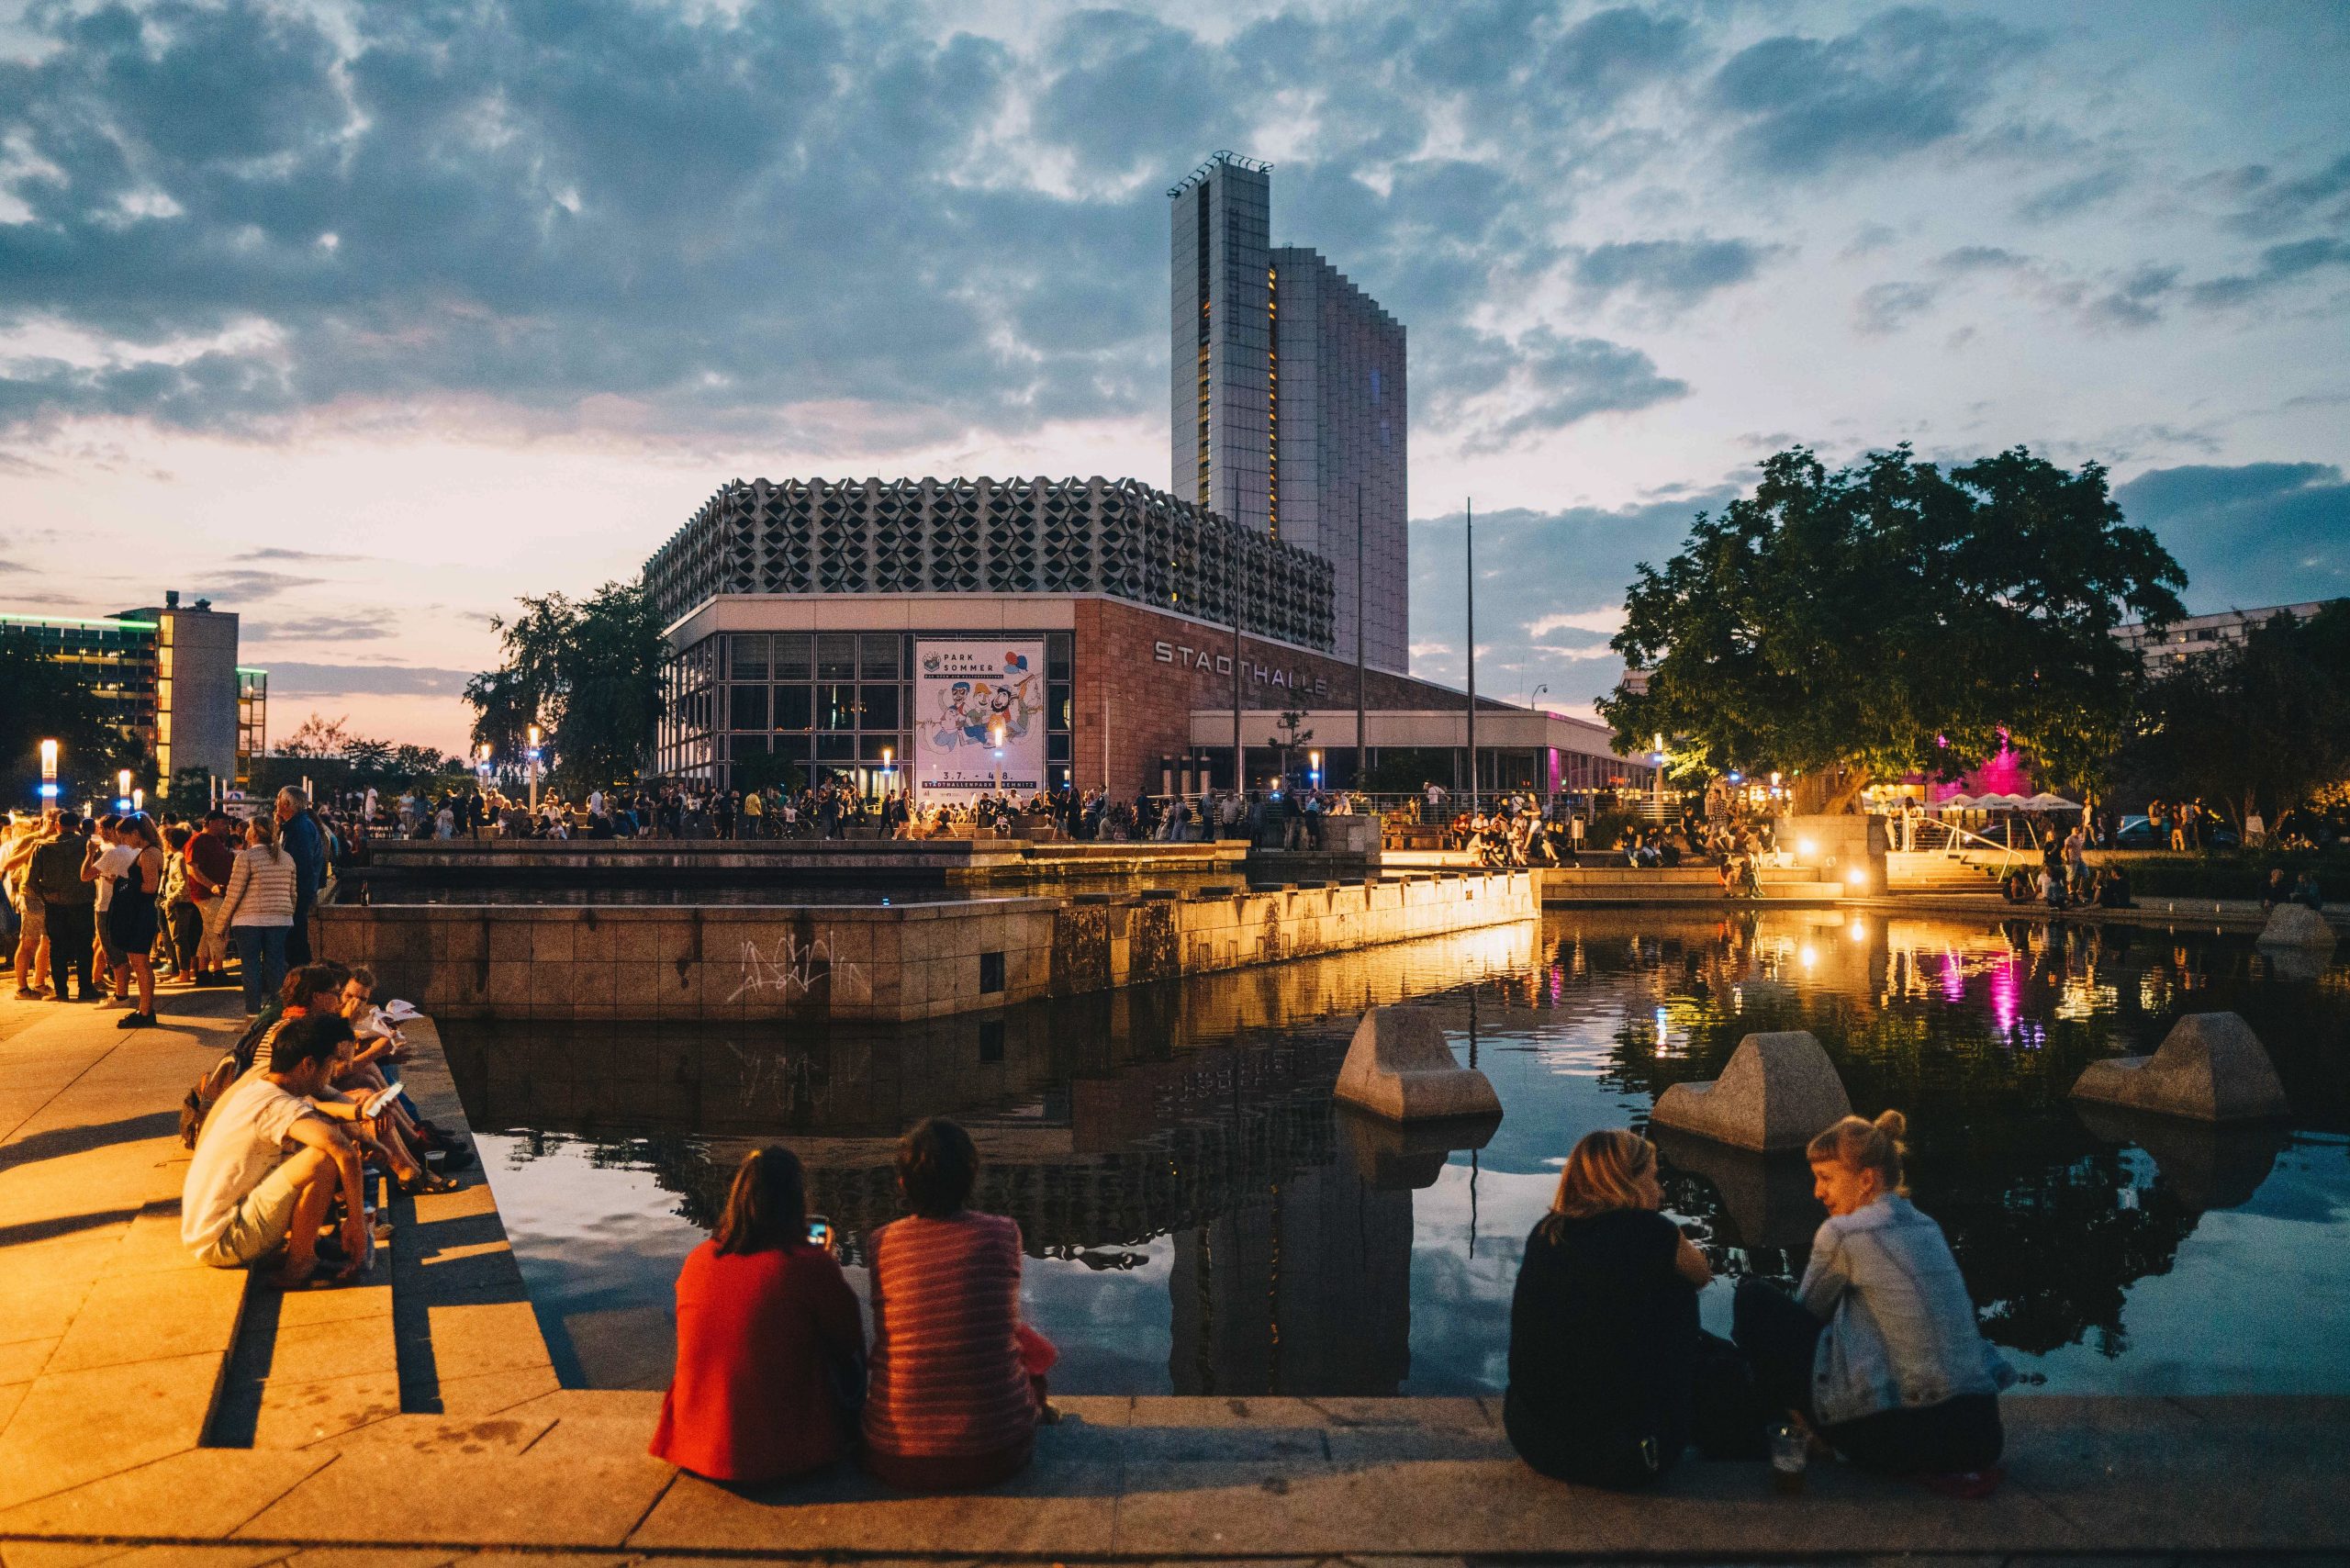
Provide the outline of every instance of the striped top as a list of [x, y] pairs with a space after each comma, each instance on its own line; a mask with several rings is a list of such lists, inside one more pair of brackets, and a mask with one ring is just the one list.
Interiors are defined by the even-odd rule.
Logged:
[[297, 892], [297, 863], [292, 854], [261, 846], [251, 846], [238, 852], [225, 893], [226, 923], [231, 927], [293, 926]]
[[865, 1441], [876, 1451], [907, 1457], [977, 1456], [1013, 1447], [1030, 1438], [1037, 1413], [1016, 1343], [1022, 1254], [1019, 1226], [1008, 1217], [967, 1212], [941, 1220], [911, 1215], [885, 1226], [874, 1236], [870, 1272], [873, 1336], [864, 1426]]

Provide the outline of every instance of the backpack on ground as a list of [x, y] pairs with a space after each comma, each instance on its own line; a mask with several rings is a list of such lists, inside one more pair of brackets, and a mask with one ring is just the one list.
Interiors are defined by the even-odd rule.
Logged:
[[184, 1100], [179, 1114], [179, 1136], [184, 1146], [192, 1150], [196, 1146], [204, 1123], [214, 1104], [242, 1075], [236, 1053], [226, 1054], [198, 1080]]

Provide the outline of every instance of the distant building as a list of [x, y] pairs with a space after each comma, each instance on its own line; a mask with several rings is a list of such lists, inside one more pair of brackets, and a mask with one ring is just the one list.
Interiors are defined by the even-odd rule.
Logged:
[[115, 725], [154, 756], [158, 780], [166, 790], [173, 772], [201, 767], [223, 782], [244, 785], [251, 757], [265, 750], [267, 672], [238, 666], [239, 615], [214, 610], [206, 599], [183, 608], [177, 590], [168, 590], [162, 605], [121, 611], [105, 618], [0, 614], [0, 634], [27, 643], [66, 666], [105, 704]]
[[1364, 661], [1397, 674], [1408, 670], [1407, 409], [1405, 328], [1315, 251], [1270, 243], [1270, 164], [1220, 151], [1170, 191], [1171, 470], [1174, 493], [1240, 527], [1312, 551], [1334, 566], [1334, 651], [1342, 660], [1355, 657], [1360, 537]]
[[[1275, 715], [1307, 713], [1327, 784], [1351, 782], [1357, 669], [1334, 653], [1332, 566], [1321, 556], [1131, 480], [924, 480], [728, 482], [648, 559], [642, 579], [667, 641], [654, 767], [663, 776], [735, 781], [747, 757], [883, 792], [907, 787], [923, 800], [1074, 785], [1121, 797], [1232, 787], [1234, 701], [1242, 709], [1246, 781], [1262, 787], [1280, 766]], [[1612, 753], [1606, 729], [1483, 699], [1478, 728], [1478, 775], [1487, 788], [1643, 787], [1650, 769]], [[1465, 704], [1461, 693], [1376, 666], [1363, 674], [1367, 762], [1407, 749], [1447, 786], [1466, 782]]]
[[2320, 601], [2185, 617], [2173, 622], [2157, 633], [2141, 622], [2118, 627], [2113, 634], [2126, 645], [2140, 654], [2150, 674], [2244, 642], [2247, 628], [2265, 623], [2280, 613], [2289, 613], [2298, 620], [2309, 620], [2327, 606]]

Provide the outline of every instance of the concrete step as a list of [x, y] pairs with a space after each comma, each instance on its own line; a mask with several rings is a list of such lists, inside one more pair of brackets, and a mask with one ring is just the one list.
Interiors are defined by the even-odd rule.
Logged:
[[1696, 885], [1686, 882], [1554, 887], [1545, 884], [1543, 899], [1544, 905], [1653, 903], [1728, 904], [1760, 902], [1833, 902], [1844, 896], [1841, 884], [1825, 881], [1766, 883], [1760, 901], [1734, 899], [1714, 883]]

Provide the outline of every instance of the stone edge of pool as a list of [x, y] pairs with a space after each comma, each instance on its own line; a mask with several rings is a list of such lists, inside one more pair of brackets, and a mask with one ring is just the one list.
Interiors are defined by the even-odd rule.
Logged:
[[[885, 1495], [851, 1474], [747, 1495], [711, 1485], [643, 1454], [659, 1395], [558, 1387], [487, 1182], [393, 1206], [390, 1277], [361, 1290], [266, 1298], [240, 1277], [192, 1266], [176, 1246], [176, 1192], [186, 1155], [151, 1113], [236, 1029], [231, 998], [181, 993], [165, 1002], [166, 1030], [119, 1035], [106, 1014], [60, 1014], [0, 1038], [0, 1105], [22, 1112], [0, 1140], [0, 1247], [14, 1256], [0, 1302], [24, 1322], [46, 1313], [64, 1337], [0, 1340], [0, 1555], [7, 1562], [89, 1562], [143, 1548], [146, 1560], [265, 1562], [310, 1549], [396, 1548], [420, 1563], [514, 1550], [649, 1562], [688, 1552], [1192, 1561], [1277, 1556], [1801, 1556], [1818, 1559], [2125, 1552], [2294, 1554], [2350, 1550], [2338, 1479], [2350, 1454], [2350, 1400], [2313, 1396], [2188, 1398], [2031, 1396], [2009, 1401], [2012, 1479], [1992, 1500], [1964, 1504], [1827, 1467], [1803, 1499], [1773, 1498], [1759, 1465], [1690, 1464], [1658, 1494], [1619, 1496], [1542, 1481], [1508, 1454], [1494, 1399], [1074, 1398], [1064, 1402], [1073, 1419], [1040, 1433], [1038, 1462], [1011, 1484], [981, 1495], [923, 1499]], [[252, 1448], [204, 1446], [242, 1333], [274, 1319]], [[432, 1025], [422, 1022], [408, 1077], [430, 1115], [465, 1125]]]

